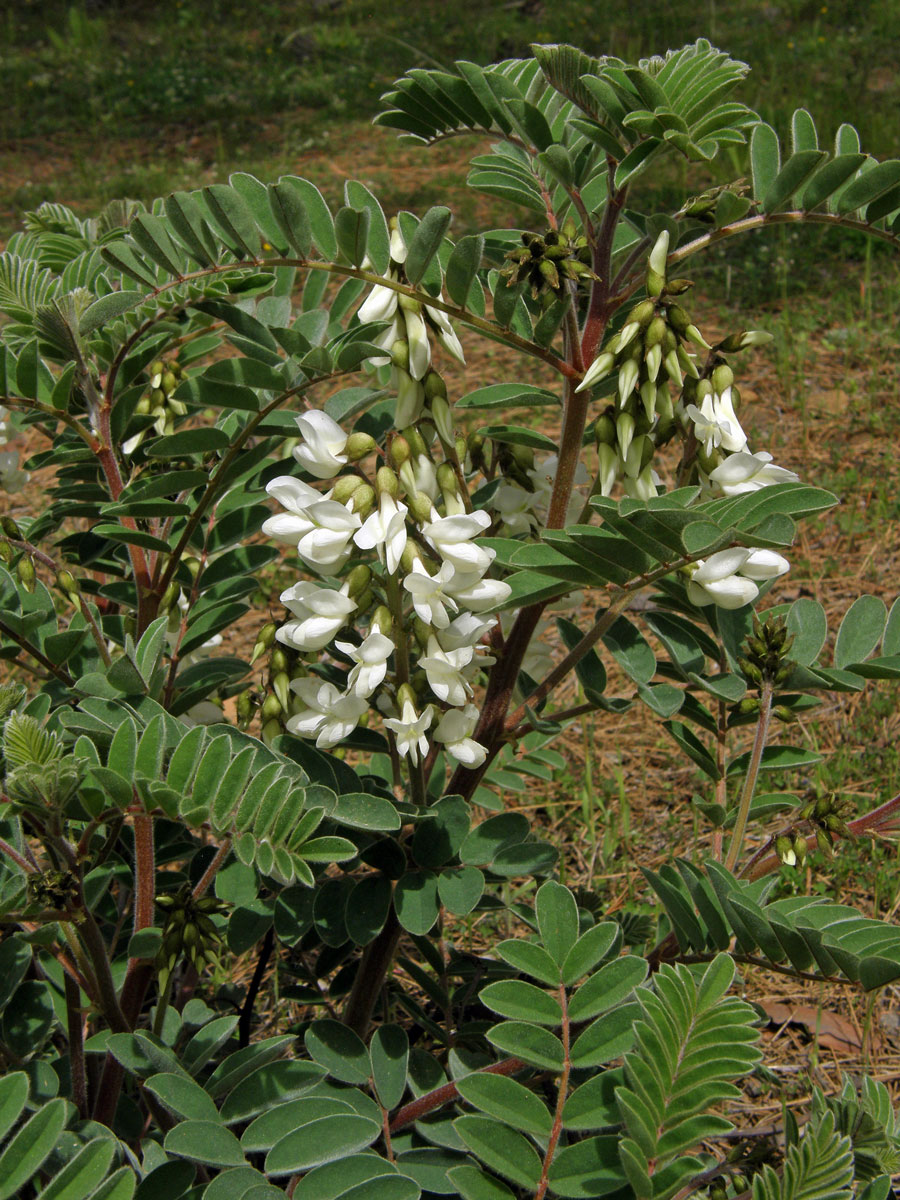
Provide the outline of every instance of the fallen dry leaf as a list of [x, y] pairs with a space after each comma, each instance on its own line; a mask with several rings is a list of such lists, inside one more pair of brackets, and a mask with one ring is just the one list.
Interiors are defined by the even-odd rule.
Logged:
[[[787, 1024], [803, 1027], [811, 1037], [817, 1037], [819, 1046], [841, 1053], [859, 1053], [862, 1048], [859, 1034], [854, 1024], [846, 1018], [836, 1013], [813, 1006], [795, 1005], [782, 1002], [762, 1001], [757, 1003], [773, 1025], [781, 1026]], [[878, 1034], [872, 1033], [870, 1040], [870, 1050], [874, 1052], [880, 1048], [882, 1040]]]

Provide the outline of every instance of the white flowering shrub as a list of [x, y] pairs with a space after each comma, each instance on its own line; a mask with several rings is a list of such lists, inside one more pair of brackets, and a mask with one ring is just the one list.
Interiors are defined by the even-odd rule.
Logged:
[[[791, 722], [831, 692], [900, 673], [900, 607], [863, 595], [849, 608], [828, 654], [825, 612], [814, 600], [776, 601], [800, 521], [837, 501], [747, 437], [738, 381], [744, 357], [769, 336], [740, 326], [711, 345], [690, 310], [690, 263], [717, 242], [784, 221], [851, 228], [900, 244], [898, 164], [867, 157], [848, 124], [824, 150], [809, 113], [797, 111], [787, 142], [733, 96], [747, 68], [703, 42], [636, 64], [540, 45], [529, 60], [412, 72], [395, 83], [378, 121], [422, 142], [487, 132], [494, 144], [473, 158], [469, 186], [511, 204], [510, 228], [460, 233], [446, 207], [388, 215], [365, 185], [350, 180], [335, 211], [312, 182], [291, 175], [268, 185], [246, 174], [145, 207], [123, 200], [90, 221], [45, 204], [0, 254], [0, 439], [24, 432], [34, 450], [0, 449], [0, 481], [8, 498], [0, 554], [2, 804], [0, 826], [0, 1197], [280, 1197], [370, 1200], [732, 1196], [885, 1200], [900, 1138], [887, 1089], [870, 1079], [813, 1098], [807, 1124], [788, 1119], [754, 1179], [728, 1108], [760, 1061], [755, 1011], [734, 993], [735, 971], [756, 967], [873, 990], [900, 978], [900, 932], [814, 895], [773, 898], [778, 863], [893, 828], [900, 798], [852, 818], [842, 796], [757, 795], [761, 772], [802, 768], [815, 757], [790, 738]], [[564, 763], [552, 741], [576, 719], [599, 721], [607, 738], [631, 705], [646, 705], [709, 787], [697, 807], [714, 832], [692, 856], [642, 873], [661, 910], [658, 924], [555, 881], [568, 847], [551, 844], [515, 794]], [[664, 212], [641, 212], [639, 183], [667, 156], [725, 172], [747, 153], [751, 183], [725, 182]], [[520, 366], [465, 392], [458, 368], [481, 337], [503, 345]], [[263, 569], [278, 561], [287, 578], [274, 612], [257, 612]], [[574, 675], [581, 689], [574, 705], [557, 690]]]

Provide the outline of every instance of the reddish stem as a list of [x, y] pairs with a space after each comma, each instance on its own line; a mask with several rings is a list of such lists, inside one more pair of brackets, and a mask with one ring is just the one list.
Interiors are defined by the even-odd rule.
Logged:
[[[456, 1082], [449, 1082], [419, 1097], [400, 1108], [390, 1122], [390, 1132], [394, 1134], [454, 1100], [460, 1096]], [[512, 1075], [525, 1068], [528, 1064], [517, 1058], [511, 1057], [485, 1068], [478, 1073], [507, 1076]]]

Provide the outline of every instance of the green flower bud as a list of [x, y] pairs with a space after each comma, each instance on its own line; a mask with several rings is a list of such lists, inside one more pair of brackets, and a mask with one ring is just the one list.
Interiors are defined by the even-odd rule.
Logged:
[[646, 290], [649, 296], [655, 298], [659, 297], [665, 288], [666, 284], [665, 276], [657, 272], [652, 268], [648, 268], [646, 279]]
[[656, 407], [657, 391], [656, 384], [649, 379], [641, 385], [640, 392], [642, 402], [648, 422], [653, 422], [655, 415]]
[[667, 325], [664, 317], [657, 315], [652, 319], [647, 327], [644, 337], [644, 347], [649, 350], [653, 347], [661, 344], [665, 336]]
[[9, 565], [12, 561], [14, 556], [14, 551], [9, 541], [5, 538], [0, 540], [0, 559], [5, 565]]
[[390, 468], [386, 466], [381, 466], [376, 473], [375, 491], [378, 497], [385, 493], [395, 500], [399, 499], [400, 493], [399, 481], [395, 472]]
[[350, 599], [355, 600], [368, 588], [372, 578], [372, 571], [368, 565], [360, 563], [353, 567], [349, 573], [346, 580], [348, 587], [348, 595]]
[[424, 456], [428, 456], [428, 447], [422, 435], [416, 426], [409, 426], [401, 431], [410, 446], [411, 454], [415, 457]]
[[598, 445], [602, 445], [614, 446], [617, 440], [616, 427], [615, 422], [608, 410], [598, 418], [595, 427], [595, 440]]
[[650, 382], [655, 382], [657, 378], [662, 361], [662, 346], [657, 342], [647, 350], [645, 357], [645, 365], [648, 378]]
[[134, 410], [136, 415], [149, 415], [151, 408], [150, 399], [148, 395], [144, 395], [138, 402]]
[[420, 302], [413, 297], [400, 293], [398, 296], [399, 307], [405, 312], [413, 314], [420, 314], [422, 310], [422, 306]]
[[16, 566], [16, 573], [18, 578], [27, 593], [33, 593], [35, 589], [36, 579], [36, 574], [33, 562], [29, 556], [25, 555], [20, 558]]
[[633, 359], [629, 359], [622, 366], [619, 373], [618, 382], [618, 392], [620, 403], [624, 403], [625, 401], [633, 391], [637, 383], [639, 375], [639, 368], [637, 362]]
[[650, 253], [648, 261], [650, 270], [664, 277], [666, 273], [666, 267], [669, 245], [669, 234], [667, 230], [663, 230], [659, 235]]
[[254, 706], [253, 693], [249, 688], [238, 695], [236, 702], [236, 710], [239, 727], [245, 730], [251, 723], [254, 711]]
[[371, 627], [378, 630], [384, 637], [390, 637], [393, 629], [393, 619], [390, 610], [384, 605], [379, 605], [375, 610], [372, 616]]
[[68, 570], [63, 569], [58, 574], [56, 580], [57, 586], [65, 593], [70, 596], [77, 595], [80, 591], [79, 584]]
[[365, 481], [356, 475], [340, 476], [335, 482], [332, 491], [332, 499], [339, 504], [346, 505], [353, 497], [356, 492], [363, 484]]
[[684, 335], [691, 322], [690, 316], [682, 306], [673, 303], [668, 306], [667, 310], [668, 324], [679, 334]]
[[282, 646], [278, 645], [272, 651], [269, 661], [269, 665], [270, 675], [274, 675], [280, 672], [289, 670], [290, 662], [287, 654]]
[[352, 498], [352, 511], [364, 517], [368, 515], [374, 506], [376, 495], [375, 490], [368, 484], [362, 483], [355, 491]]
[[167, 394], [171, 394], [177, 386], [177, 380], [171, 369], [163, 374], [160, 387]]
[[3, 516], [0, 520], [0, 528], [7, 538], [18, 541], [23, 540], [21, 531], [15, 521], [10, 516]]
[[802, 864], [807, 856], [807, 842], [806, 837], [798, 833], [793, 837], [793, 847], [797, 860], [798, 864]]
[[791, 866], [795, 865], [797, 861], [797, 857], [792, 840], [788, 835], [779, 835], [775, 840], [775, 850], [782, 862]]
[[409, 364], [409, 343], [404, 339], [397, 339], [392, 344], [390, 351], [391, 360], [393, 365], [397, 368], [408, 372]]
[[375, 440], [368, 434], [361, 432], [353, 432], [348, 437], [345, 448], [345, 452], [349, 462], [354, 463], [366, 458], [376, 450], [377, 446]]
[[411, 450], [407, 439], [400, 434], [394, 437], [390, 446], [389, 456], [395, 468], [400, 469], [402, 465], [410, 460], [411, 456]]
[[740, 336], [739, 349], [753, 348], [769, 344], [774, 340], [774, 336], [766, 331], [758, 330], [744, 331]]
[[712, 385], [714, 390], [717, 394], [721, 394], [734, 383], [734, 376], [732, 370], [726, 363], [722, 363], [715, 368], [712, 373]]
[[414, 562], [421, 559], [421, 553], [418, 547], [412, 539], [408, 539], [400, 558], [400, 566], [405, 573], [410, 573]]
[[290, 703], [290, 678], [286, 671], [282, 670], [277, 673], [272, 680], [272, 685], [274, 692], [281, 704], [282, 710], [287, 711]]
[[428, 496], [423, 493], [415, 493], [406, 497], [406, 502], [410, 513], [418, 525], [423, 525], [431, 521], [432, 503]]
[[264, 721], [267, 721], [281, 716], [283, 709], [281, 702], [278, 696], [273, 693], [269, 693], [264, 700], [261, 710], [261, 715]]
[[668, 282], [666, 289], [667, 293], [672, 296], [684, 294], [693, 287], [693, 281], [685, 278], [677, 278]]

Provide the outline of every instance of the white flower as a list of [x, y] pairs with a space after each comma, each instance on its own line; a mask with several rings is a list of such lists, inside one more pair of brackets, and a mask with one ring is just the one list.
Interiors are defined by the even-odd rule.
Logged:
[[709, 477], [711, 482], [717, 485], [725, 496], [733, 496], [756, 491], [766, 486], [787, 482], [798, 482], [800, 477], [793, 472], [775, 465], [770, 454], [765, 451], [754, 454], [747, 452], [739, 452], [731, 455], [711, 472]]
[[685, 411], [694, 424], [694, 431], [697, 441], [702, 443], [706, 455], [711, 455], [714, 449], [720, 448], [729, 453], [736, 453], [746, 450], [748, 442], [745, 434], [734, 411], [731, 387], [727, 387], [721, 394], [710, 393], [703, 397], [700, 408], [693, 404], [687, 405]]
[[748, 440], [741, 426], [733, 406], [732, 389], [729, 385], [720, 393], [715, 393], [712, 398], [713, 412], [718, 423], [723, 429], [723, 436], [720, 443], [722, 448], [730, 453], [746, 450], [748, 444]]
[[348, 462], [344, 451], [348, 437], [339, 425], [323, 411], [312, 410], [295, 418], [304, 442], [294, 450], [294, 455], [300, 465], [311, 474], [320, 479], [330, 479]]
[[316, 738], [316, 745], [322, 749], [331, 748], [348, 737], [357, 726], [359, 719], [368, 707], [367, 700], [353, 693], [340, 693], [334, 685], [311, 676], [291, 681], [291, 687], [305, 706], [304, 710], [290, 717], [286, 723], [287, 730], [301, 737]]
[[434, 511], [432, 521], [422, 526], [422, 533], [428, 539], [444, 561], [450, 562], [457, 570], [484, 574], [495, 557], [495, 552], [474, 545], [472, 539], [490, 526], [491, 520], [488, 514], [481, 509], [472, 513], [449, 516], [441, 518]]
[[327, 499], [330, 494], [324, 495], [308, 484], [289, 476], [279, 476], [270, 481], [266, 489], [268, 494], [278, 501], [288, 512], [274, 515], [263, 522], [262, 530], [266, 535], [295, 546], [301, 537], [315, 527], [315, 523], [308, 518], [307, 510], [311, 504]]
[[355, 543], [361, 549], [377, 549], [380, 557], [386, 564], [392, 574], [396, 573], [407, 539], [405, 517], [408, 510], [406, 505], [395, 500], [385, 491], [381, 495], [379, 508], [373, 512], [354, 536]]
[[[442, 310], [426, 305], [425, 312], [435, 327], [438, 339], [449, 354], [463, 365], [465, 365], [465, 359], [461, 343], [447, 315]], [[439, 298], [443, 299], [442, 293]]]
[[478, 710], [473, 704], [463, 708], [452, 709], [443, 714], [434, 732], [434, 739], [444, 744], [447, 753], [463, 765], [472, 768], [480, 766], [486, 758], [486, 749], [470, 737], [478, 721]]
[[691, 578], [687, 585], [688, 599], [699, 607], [713, 603], [725, 609], [736, 609], [755, 600], [758, 595], [758, 588], [752, 580], [743, 577], [737, 573], [750, 556], [750, 551], [745, 548], [736, 547], [715, 553], [705, 560], [700, 560], [695, 564]]
[[790, 571], [790, 562], [780, 554], [769, 549], [756, 549], [751, 552], [740, 569], [740, 574], [751, 580], [762, 581], [776, 578]]
[[432, 722], [434, 711], [433, 705], [427, 705], [422, 714], [418, 715], [412, 702], [408, 699], [403, 702], [402, 712], [400, 718], [385, 718], [384, 725], [395, 734], [398, 753], [402, 756], [408, 756], [414, 765], [418, 763], [420, 755], [425, 756], [428, 751], [428, 740], [426, 733]]
[[601, 494], [605, 497], [611, 496], [621, 468], [619, 456], [614, 447], [601, 442], [597, 449], [598, 455], [598, 471], [601, 487]]
[[431, 365], [431, 349], [427, 326], [423, 315], [417, 303], [409, 301], [410, 307], [402, 307], [406, 328], [406, 339], [409, 345], [409, 374], [416, 380], [422, 380]]
[[442, 563], [436, 575], [432, 577], [420, 559], [414, 559], [411, 570], [404, 580], [403, 586], [411, 595], [414, 608], [420, 619], [438, 629], [444, 629], [451, 623], [448, 609], [453, 612], [459, 611], [457, 603], [445, 590], [456, 574], [452, 564], [446, 562]]
[[438, 630], [437, 636], [442, 649], [449, 651], [457, 649], [463, 646], [473, 646], [481, 642], [484, 635], [496, 625], [497, 621], [496, 617], [481, 619], [471, 612], [463, 612], [444, 629]]
[[0, 451], [0, 485], [7, 493], [11, 494], [21, 491], [30, 478], [30, 474], [19, 467], [19, 454], [15, 451]]
[[352, 668], [348, 677], [348, 690], [363, 698], [368, 698], [384, 680], [387, 668], [387, 660], [395, 648], [391, 640], [377, 630], [373, 630], [358, 648], [347, 642], [336, 642], [337, 648], [354, 660], [356, 665]]
[[491, 506], [500, 516], [503, 522], [504, 532], [511, 534], [529, 534], [537, 523], [537, 518], [532, 510], [535, 496], [511, 480], [502, 481], [491, 502]]
[[392, 384], [397, 394], [394, 422], [395, 428], [402, 429], [417, 422], [421, 416], [424, 408], [425, 398], [424, 387], [420, 381], [413, 378], [408, 371], [395, 366], [392, 370]]
[[347, 584], [339, 591], [322, 587], [310, 581], [303, 581], [294, 585], [281, 594], [280, 599], [297, 618], [278, 629], [276, 636], [278, 640], [302, 652], [322, 650], [346, 622], [347, 618], [356, 608], [356, 602], [350, 599], [345, 590]]
[[507, 600], [512, 590], [509, 584], [498, 580], [483, 578], [476, 572], [457, 572], [450, 583], [444, 588], [456, 600], [473, 612], [482, 612], [496, 607]]
[[425, 671], [429, 686], [434, 694], [443, 702], [457, 707], [463, 705], [472, 694], [472, 690], [461, 671], [473, 661], [474, 647], [464, 647], [449, 652], [443, 651], [434, 635], [428, 638], [427, 653], [418, 660], [418, 666]]
[[338, 570], [345, 563], [350, 554], [350, 542], [361, 525], [361, 518], [348, 507], [332, 500], [320, 500], [305, 509], [311, 528], [300, 537], [297, 546], [298, 553], [305, 561], [318, 568]]
[[[375, 285], [359, 309], [357, 315], [361, 323], [379, 322], [390, 320], [394, 317], [398, 306], [398, 293], [395, 289], [380, 285]], [[393, 272], [389, 272], [386, 278], [396, 281], [396, 276]]]

